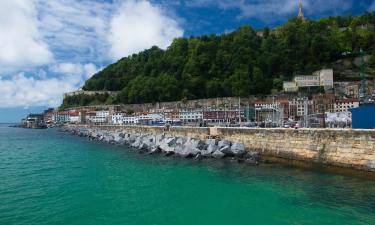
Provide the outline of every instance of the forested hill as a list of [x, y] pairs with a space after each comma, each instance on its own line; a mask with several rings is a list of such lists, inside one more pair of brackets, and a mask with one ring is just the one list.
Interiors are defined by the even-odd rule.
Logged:
[[[309, 74], [315, 70], [330, 66], [335, 61], [344, 58], [343, 53], [350, 51], [349, 58], [358, 53], [361, 48], [371, 55], [369, 63], [372, 67], [375, 63], [375, 12], [357, 16], [345, 16], [324, 18], [318, 21], [304, 21], [294, 18], [275, 30], [265, 29], [261, 32], [257, 32], [249, 26], [244, 26], [230, 33], [197, 37], [175, 39], [171, 45], [165, 50], [155, 47], [122, 59], [96, 74], [84, 84], [83, 90], [101, 90], [122, 91], [116, 99], [110, 99], [109, 103], [138, 103], [214, 97], [231, 96], [247, 96], [253, 94], [268, 94], [273, 89], [280, 89], [284, 80], [289, 79], [295, 74]], [[67, 105], [78, 104], [79, 99], [70, 98], [63, 101]]]

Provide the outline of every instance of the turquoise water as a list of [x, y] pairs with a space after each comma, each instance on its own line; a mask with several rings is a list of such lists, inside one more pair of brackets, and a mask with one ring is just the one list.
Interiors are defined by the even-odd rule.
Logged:
[[248, 166], [228, 161], [202, 161], [141, 155], [124, 147], [117, 147], [90, 141], [52, 130], [28, 130], [0, 126], [0, 224], [85, 224], [89, 225], [102, 224], [153, 224], [157, 225], [182, 224], [213, 224], [217, 225], [246, 224], [375, 224], [375, 182], [359, 178], [311, 171], [278, 165], [263, 165], [256, 167]]

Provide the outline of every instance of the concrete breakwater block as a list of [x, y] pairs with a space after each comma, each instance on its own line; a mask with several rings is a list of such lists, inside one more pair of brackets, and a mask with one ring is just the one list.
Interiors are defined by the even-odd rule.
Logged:
[[92, 140], [101, 141], [113, 144], [122, 145], [126, 145], [142, 153], [151, 154], [163, 153], [166, 156], [177, 155], [175, 156], [186, 158], [216, 158], [218, 159], [226, 157], [233, 157], [237, 158], [239, 162], [245, 162], [249, 164], [256, 165], [258, 164], [258, 152], [247, 152], [243, 143], [235, 142], [233, 143], [227, 140], [222, 140], [218, 141], [214, 139], [209, 139], [203, 140], [187, 137], [178, 137], [168, 136], [161, 134], [153, 135], [155, 134], [132, 134], [121, 131], [103, 131], [95, 129], [85, 128], [69, 128], [62, 131], [69, 132], [74, 135], [91, 139]]

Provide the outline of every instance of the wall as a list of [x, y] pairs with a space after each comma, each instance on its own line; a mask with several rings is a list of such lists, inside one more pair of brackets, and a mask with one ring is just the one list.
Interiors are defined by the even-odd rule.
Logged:
[[258, 151], [262, 157], [272, 157], [309, 163], [314, 163], [360, 170], [366, 171], [375, 172], [375, 130], [355, 130], [350, 129], [346, 130], [338, 129], [260, 129], [238, 128], [207, 128], [185, 127], [173, 127], [167, 132], [164, 127], [130, 126], [100, 126], [100, 129], [121, 130], [130, 133], [143, 133], [154, 134], [167, 133], [176, 136], [187, 136], [197, 138], [204, 139], [211, 135], [223, 139], [244, 143], [247, 151]]

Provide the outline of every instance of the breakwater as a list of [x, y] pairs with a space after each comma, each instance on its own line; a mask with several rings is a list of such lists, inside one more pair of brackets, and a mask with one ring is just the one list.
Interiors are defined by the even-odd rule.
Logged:
[[207, 128], [185, 127], [172, 127], [168, 129], [164, 127], [134, 126], [81, 126], [70, 126], [70, 128], [95, 129], [105, 131], [114, 131], [123, 132], [127, 134], [136, 134], [167, 135], [170, 137], [188, 137], [200, 140], [212, 139], [225, 140], [229, 142], [231, 147], [234, 142], [243, 145], [246, 152], [254, 153], [258, 153], [261, 158], [281, 159], [301, 162], [301, 163], [333, 166], [371, 172], [375, 172], [375, 130], [310, 129], [260, 129], [238, 128]]

